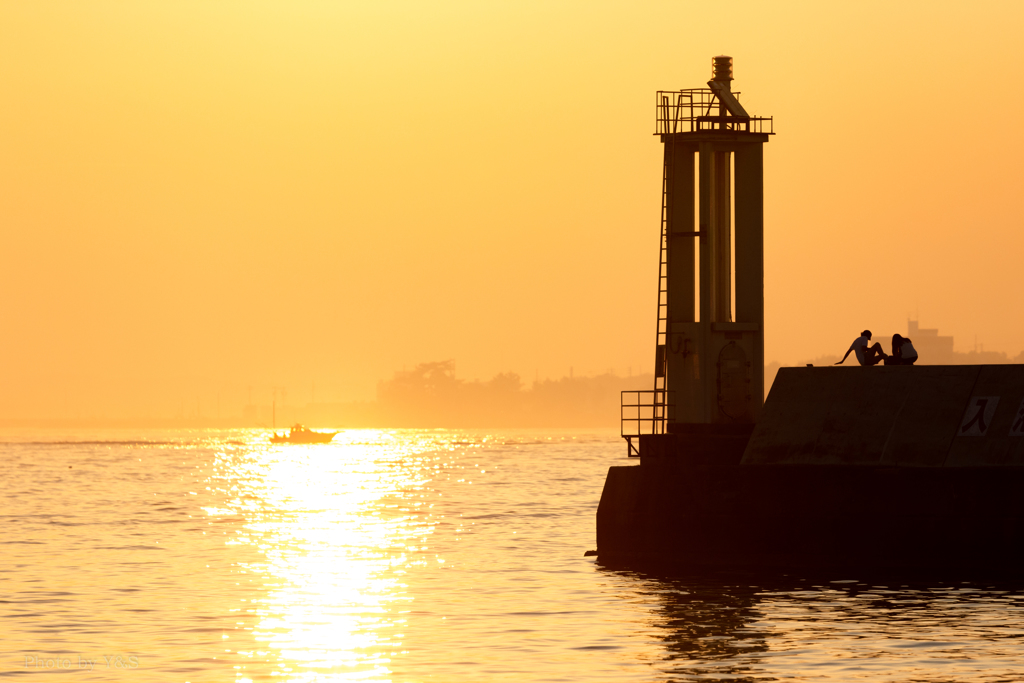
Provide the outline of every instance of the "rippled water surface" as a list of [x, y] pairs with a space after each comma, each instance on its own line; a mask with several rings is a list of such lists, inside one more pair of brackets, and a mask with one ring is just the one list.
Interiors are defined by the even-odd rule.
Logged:
[[603, 568], [582, 553], [595, 547], [594, 516], [608, 465], [626, 464], [624, 444], [611, 432], [348, 431], [322, 446], [270, 446], [263, 431], [0, 431], [0, 520], [0, 674], [45, 680], [70, 672], [86, 680], [208, 681], [586, 681], [617, 680], [838, 681], [1024, 681], [1024, 593], [1016, 586], [973, 581], [909, 582], [904, 578], [709, 575], [665, 576]]

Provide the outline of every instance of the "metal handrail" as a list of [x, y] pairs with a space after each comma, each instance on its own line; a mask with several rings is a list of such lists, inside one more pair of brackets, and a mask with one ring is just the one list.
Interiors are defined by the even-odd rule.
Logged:
[[688, 132], [724, 131], [765, 134], [773, 135], [773, 117], [714, 116], [711, 112], [719, 103], [717, 96], [710, 88], [673, 91], [658, 91], [656, 95], [656, 135], [661, 135]]
[[620, 415], [620, 433], [623, 438], [635, 437], [646, 434], [666, 434], [669, 412], [674, 406], [674, 391], [659, 390], [626, 390], [621, 392]]

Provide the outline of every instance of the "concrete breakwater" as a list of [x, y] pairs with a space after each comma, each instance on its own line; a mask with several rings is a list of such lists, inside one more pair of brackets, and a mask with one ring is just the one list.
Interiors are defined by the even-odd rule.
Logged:
[[611, 467], [597, 514], [598, 554], [603, 561], [669, 559], [704, 566], [848, 567], [949, 569], [982, 567], [1017, 574], [1024, 564], [1024, 365], [846, 368], [785, 368], [779, 373], [759, 419], [742, 450], [742, 430], [648, 435], [640, 439], [640, 466]]

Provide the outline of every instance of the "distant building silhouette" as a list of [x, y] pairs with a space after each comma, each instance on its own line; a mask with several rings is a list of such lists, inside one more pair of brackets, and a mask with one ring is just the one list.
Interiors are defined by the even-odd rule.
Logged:
[[919, 327], [919, 322], [914, 320], [908, 320], [908, 336], [913, 342], [919, 353], [920, 359], [917, 364], [932, 365], [940, 365], [944, 364], [955, 365], [995, 364], [1018, 363], [1024, 362], [1024, 351], [1013, 359], [1005, 352], [993, 351], [987, 351], [975, 349], [967, 352], [959, 352], [953, 350], [954, 341], [952, 336], [940, 336], [937, 329], [925, 329]]
[[938, 329], [921, 328], [918, 320], [908, 320], [907, 324], [908, 330], [907, 337], [911, 339], [920, 356], [919, 363], [932, 365], [962, 363], [962, 359], [958, 360], [953, 350], [954, 340], [953, 336], [940, 336]]

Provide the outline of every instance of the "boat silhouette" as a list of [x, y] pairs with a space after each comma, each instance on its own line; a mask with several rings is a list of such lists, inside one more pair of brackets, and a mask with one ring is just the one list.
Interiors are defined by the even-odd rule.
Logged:
[[316, 444], [329, 443], [338, 432], [319, 432], [311, 430], [300, 424], [295, 424], [289, 430], [287, 434], [279, 434], [275, 431], [270, 438], [270, 443]]

